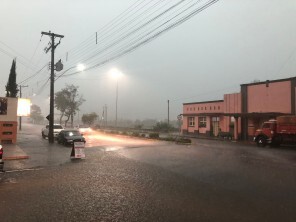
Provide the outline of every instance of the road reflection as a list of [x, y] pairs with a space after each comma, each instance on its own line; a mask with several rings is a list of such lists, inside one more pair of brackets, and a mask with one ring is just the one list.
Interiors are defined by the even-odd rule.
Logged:
[[104, 146], [113, 147], [111, 146], [117, 147], [138, 146], [143, 146], [154, 145], [159, 143], [159, 141], [157, 141], [141, 138], [136, 138], [127, 136], [110, 134], [106, 134], [102, 132], [97, 131], [93, 131], [91, 132], [93, 133], [84, 135], [86, 142], [85, 146], [88, 147]]

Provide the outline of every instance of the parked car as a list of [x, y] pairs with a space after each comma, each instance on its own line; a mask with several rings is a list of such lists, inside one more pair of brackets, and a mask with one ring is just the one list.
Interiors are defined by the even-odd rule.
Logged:
[[58, 134], [57, 138], [57, 142], [60, 144], [68, 145], [73, 144], [74, 140], [76, 141], [83, 142], [85, 143], [86, 141], [84, 137], [83, 137], [79, 131], [80, 130], [72, 129], [66, 129], [68, 130], [63, 130]]
[[92, 131], [91, 127], [90, 127], [86, 125], [78, 125], [77, 128], [82, 135], [90, 134]]
[[[62, 125], [60, 124], [54, 124], [53, 127], [54, 135], [55, 139], [59, 133], [64, 129]], [[44, 127], [46, 128], [43, 128], [41, 133], [43, 138], [44, 138], [48, 137], [49, 131], [49, 126], [48, 124]]]

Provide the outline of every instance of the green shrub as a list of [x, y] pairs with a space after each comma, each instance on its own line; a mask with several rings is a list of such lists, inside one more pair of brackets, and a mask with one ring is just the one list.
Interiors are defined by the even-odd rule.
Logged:
[[149, 138], [158, 139], [159, 137], [159, 133], [150, 133], [149, 136]]
[[162, 140], [167, 141], [175, 141], [175, 138], [171, 137], [166, 137], [168, 138], [162, 138]]
[[176, 141], [176, 143], [182, 143], [191, 144], [191, 139], [185, 138], [177, 138]]
[[139, 137], [141, 135], [137, 132], [133, 132], [132, 135], [132, 136]]

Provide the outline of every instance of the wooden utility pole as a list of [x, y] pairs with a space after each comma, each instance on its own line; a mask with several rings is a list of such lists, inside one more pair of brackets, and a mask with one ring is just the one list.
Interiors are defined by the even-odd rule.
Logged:
[[167, 103], [168, 101], [168, 131], [169, 133], [169, 129], [170, 121], [169, 114], [170, 110], [169, 105], [170, 101], [168, 99]]
[[51, 48], [51, 66], [50, 85], [50, 110], [49, 119], [49, 130], [48, 139], [49, 143], [54, 143], [53, 124], [54, 126], [54, 72], [55, 68], [54, 61], [54, 55], [55, 49], [60, 43], [60, 42], [55, 45], [55, 39], [56, 37], [60, 38], [60, 39], [64, 37], [63, 35], [60, 35], [52, 33], [50, 31], [48, 32], [41, 32], [42, 35], [47, 35], [51, 37], [51, 43], [50, 47], [45, 49], [46, 54]]

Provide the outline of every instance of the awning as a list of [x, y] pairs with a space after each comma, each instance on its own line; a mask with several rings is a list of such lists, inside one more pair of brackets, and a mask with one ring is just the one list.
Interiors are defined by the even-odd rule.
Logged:
[[251, 113], [195, 113], [183, 114], [183, 116], [206, 116], [215, 117], [222, 116], [239, 117], [244, 117], [248, 118], [253, 117], [253, 118], [255, 117], [259, 118], [260, 117], [275, 117], [285, 115], [293, 115], [289, 113], [272, 112], [253, 112]]

